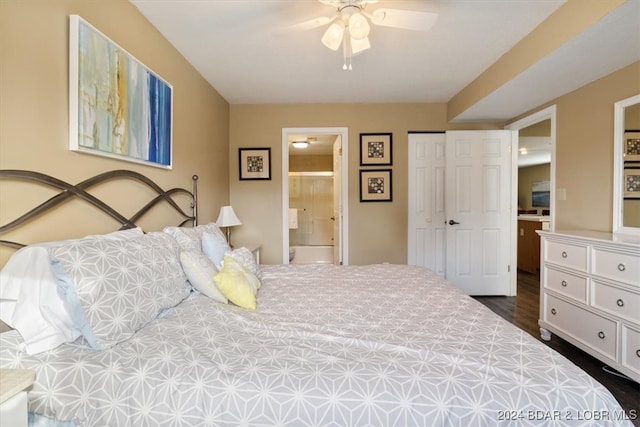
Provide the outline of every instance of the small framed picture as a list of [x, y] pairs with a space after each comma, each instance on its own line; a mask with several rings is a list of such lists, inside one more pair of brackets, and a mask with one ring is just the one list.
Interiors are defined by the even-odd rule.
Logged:
[[626, 131], [624, 134], [624, 161], [640, 161], [640, 131]]
[[360, 133], [360, 166], [375, 166], [392, 165], [392, 133]]
[[271, 148], [239, 148], [239, 180], [271, 180], [271, 161], [270, 156]]
[[640, 168], [624, 168], [624, 198], [640, 198]]
[[377, 170], [360, 170], [360, 202], [392, 202], [392, 169], [379, 169]]

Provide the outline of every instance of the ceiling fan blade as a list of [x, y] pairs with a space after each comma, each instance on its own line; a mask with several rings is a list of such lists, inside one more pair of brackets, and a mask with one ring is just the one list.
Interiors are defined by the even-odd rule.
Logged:
[[328, 24], [333, 21], [336, 17], [320, 17], [288, 26], [286, 30], [295, 31], [304, 31], [309, 30], [323, 26]]
[[379, 2], [379, 0], [318, 0], [320, 3], [331, 6], [337, 8], [341, 8], [350, 5], [360, 6], [364, 6], [368, 4], [374, 4]]
[[384, 26], [426, 32], [434, 25], [437, 19], [438, 15], [435, 13], [383, 8], [378, 8], [370, 13], [369, 17], [374, 25]]

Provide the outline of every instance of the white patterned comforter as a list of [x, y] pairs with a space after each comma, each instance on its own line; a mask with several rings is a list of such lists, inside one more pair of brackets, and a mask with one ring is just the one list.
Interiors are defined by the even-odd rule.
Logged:
[[[91, 351], [78, 342], [32, 357], [19, 351], [20, 337], [14, 330], [0, 335], [0, 367], [35, 368], [37, 381], [29, 395], [30, 410], [60, 420], [75, 420], [78, 426], [441, 426], [554, 425], [626, 425], [615, 420], [623, 412], [607, 390], [565, 358], [507, 322], [426, 269], [415, 267], [388, 265], [336, 267], [331, 265], [263, 266], [263, 285], [258, 294], [258, 308], [255, 312], [221, 304], [195, 293], [165, 316], [139, 331], [132, 339], [102, 352]], [[591, 421], [593, 414], [602, 415], [606, 413], [610, 419]]]

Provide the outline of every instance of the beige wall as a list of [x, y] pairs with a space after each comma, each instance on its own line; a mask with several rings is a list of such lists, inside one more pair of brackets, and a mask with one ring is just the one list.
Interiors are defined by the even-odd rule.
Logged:
[[[231, 199], [244, 223], [235, 233], [238, 239], [262, 243], [265, 263], [280, 263], [282, 250], [281, 209], [281, 134], [284, 127], [349, 127], [349, 260], [351, 264], [379, 262], [406, 262], [407, 172], [407, 132], [458, 129], [474, 129], [501, 128], [503, 124], [464, 124], [456, 127], [446, 121], [446, 106], [442, 104], [358, 104], [354, 105], [231, 105]], [[640, 63], [636, 63], [542, 106], [515, 120], [553, 104], [557, 105], [556, 188], [566, 188], [567, 199], [556, 203], [556, 228], [578, 228], [611, 231], [612, 201], [613, 102], [640, 92]], [[360, 203], [358, 191], [358, 156], [359, 132], [393, 132], [393, 203]], [[247, 146], [272, 147], [272, 181], [238, 181], [237, 148]]]
[[612, 228], [613, 189], [613, 106], [615, 102], [640, 93], [640, 62], [635, 63], [552, 101], [529, 113], [514, 119], [518, 119], [555, 103], [557, 110], [556, 149], [556, 189], [566, 189], [566, 200], [556, 200], [556, 229], [587, 229], [611, 232]]
[[[412, 131], [439, 131], [451, 129], [484, 129], [501, 128], [502, 124], [447, 124], [448, 105], [442, 104], [263, 105], [229, 105], [147, 21], [128, 1], [99, 2], [78, 0], [2, 0], [0, 6], [0, 168], [32, 169], [54, 175], [73, 183], [100, 172], [120, 168], [132, 169], [147, 174], [164, 186], [189, 186], [192, 174], [200, 175], [201, 222], [215, 220], [219, 206], [231, 201], [244, 224], [234, 231], [234, 237], [263, 244], [263, 261], [270, 263], [281, 261], [281, 134], [284, 127], [349, 127], [349, 259], [352, 264], [376, 262], [406, 262], [407, 152], [407, 132]], [[173, 85], [174, 89], [174, 169], [169, 171], [68, 151], [68, 14], [79, 14]], [[637, 63], [542, 106], [557, 104], [556, 185], [566, 189], [567, 199], [556, 203], [557, 227], [611, 230], [612, 186], [613, 102], [640, 92], [640, 65]], [[360, 132], [393, 132], [393, 203], [360, 203], [358, 192], [358, 145]], [[251, 146], [272, 147], [272, 179], [268, 181], [239, 181], [237, 148]], [[35, 235], [20, 231], [15, 239], [26, 242], [82, 235], [85, 221], [72, 221], [69, 225], [43, 228]], [[11, 192], [0, 182], [0, 222], [4, 223], [22, 211], [31, 200], [19, 196], [19, 206], [7, 204]], [[135, 195], [127, 194], [124, 209]], [[459, 98], [453, 111], [464, 104]], [[91, 214], [78, 209], [86, 218]]]
[[[215, 220], [220, 206], [227, 203], [229, 198], [228, 142], [229, 134], [229, 105], [128, 1], [40, 0], [1, 0], [0, 6], [0, 169], [30, 169], [50, 174], [73, 184], [100, 172], [115, 169], [131, 169], [147, 175], [166, 188], [177, 186], [190, 187], [192, 174], [199, 174], [200, 212], [202, 221]], [[81, 16], [171, 84], [174, 90], [173, 170], [167, 170], [68, 151], [68, 61], [69, 13]], [[23, 229], [8, 236], [14, 240], [29, 242], [75, 236], [97, 231], [94, 226], [89, 227], [87, 219], [95, 213], [72, 206], [83, 215], [82, 220], [73, 220], [65, 225], [43, 228], [34, 233]], [[5, 223], [33, 206], [33, 201], [19, 196], [16, 206], [6, 183], [0, 183], [0, 223]], [[123, 210], [131, 209], [139, 194], [120, 193]], [[114, 230], [114, 223], [98, 225], [106, 230]], [[152, 227], [162, 223], [162, 217]]]
[[[349, 131], [348, 162], [349, 173], [348, 180], [349, 203], [348, 207], [349, 247], [349, 264], [360, 264], [382, 262], [407, 263], [407, 136], [409, 131], [440, 131], [453, 128], [446, 123], [446, 104], [344, 104], [336, 105], [314, 104], [310, 105], [231, 105], [230, 185], [232, 205], [244, 224], [233, 231], [236, 242], [257, 242], [262, 244], [262, 260], [266, 263], [281, 263], [282, 257], [282, 129], [298, 127], [347, 127]], [[393, 132], [393, 201], [389, 203], [360, 203], [358, 186], [359, 174], [359, 134], [369, 132]], [[237, 150], [241, 147], [271, 147], [272, 165], [272, 181], [238, 181]], [[499, 129], [501, 124], [469, 124], [459, 125], [455, 129]]]

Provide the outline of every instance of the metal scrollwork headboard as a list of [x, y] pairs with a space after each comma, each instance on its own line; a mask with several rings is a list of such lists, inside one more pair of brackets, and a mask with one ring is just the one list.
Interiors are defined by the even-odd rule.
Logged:
[[[142, 174], [128, 170], [115, 170], [102, 173], [74, 185], [48, 175], [34, 171], [20, 170], [0, 170], [0, 180], [11, 179], [18, 181], [25, 181], [37, 183], [59, 190], [60, 192], [7, 224], [0, 224], [0, 235], [15, 229], [29, 221], [49, 211], [66, 201], [75, 198], [80, 199], [96, 207], [102, 212], [115, 220], [121, 225], [120, 229], [134, 228], [139, 220], [155, 206], [162, 202], [166, 203], [174, 209], [182, 219], [180, 226], [187, 225], [190, 221], [193, 226], [197, 225], [197, 175], [192, 175], [192, 191], [181, 188], [173, 188], [165, 191], [156, 183]], [[120, 179], [131, 179], [141, 182], [155, 191], [157, 195], [130, 217], [125, 216], [103, 201], [88, 192], [89, 189], [99, 184]], [[191, 198], [191, 214], [185, 212], [173, 198], [177, 194], [185, 194]], [[25, 244], [0, 239], [0, 246], [6, 246], [14, 248], [22, 248]]]

